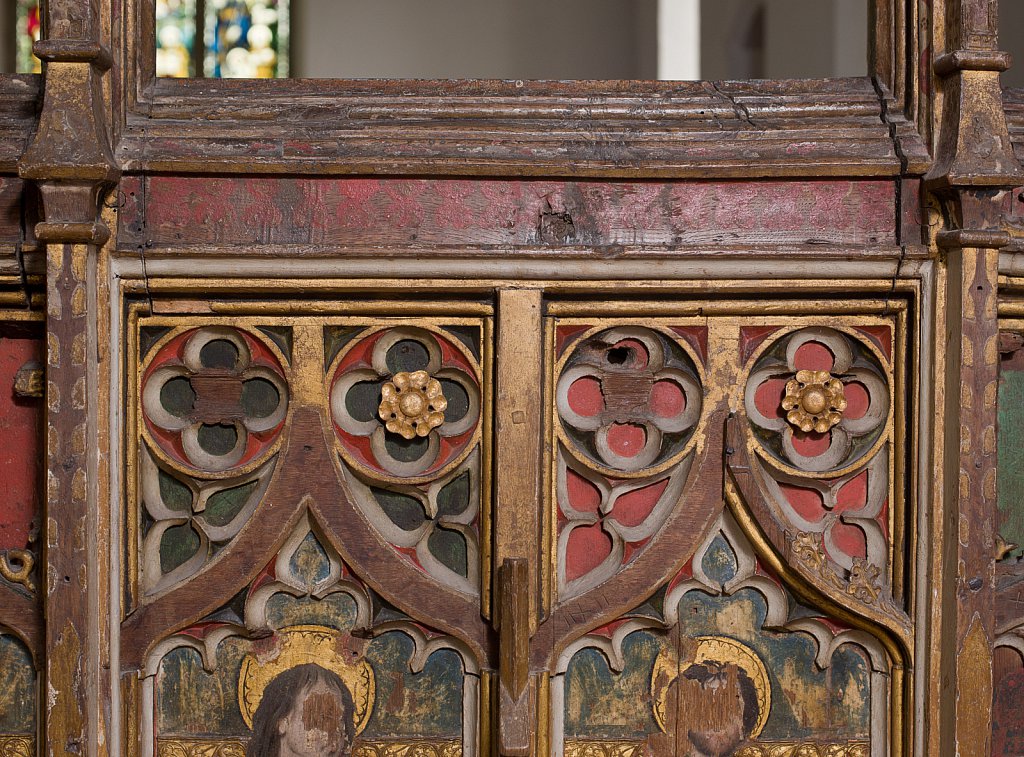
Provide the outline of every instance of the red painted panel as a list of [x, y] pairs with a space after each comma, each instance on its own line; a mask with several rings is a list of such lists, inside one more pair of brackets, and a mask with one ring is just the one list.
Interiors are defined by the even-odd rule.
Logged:
[[756, 242], [783, 244], [894, 244], [896, 240], [895, 181], [871, 180], [640, 182], [338, 178], [195, 177], [154, 176], [127, 186], [119, 244], [129, 246], [148, 241], [157, 247], [196, 244], [250, 245], [257, 244], [489, 247], [564, 245], [592, 247], [731, 245]]
[[25, 548], [34, 524], [40, 515], [44, 409], [42, 399], [21, 398], [14, 395], [15, 374], [28, 362], [35, 361], [41, 368], [44, 360], [44, 342], [20, 329], [0, 329], [0, 435], [3, 439], [0, 449], [0, 549]]

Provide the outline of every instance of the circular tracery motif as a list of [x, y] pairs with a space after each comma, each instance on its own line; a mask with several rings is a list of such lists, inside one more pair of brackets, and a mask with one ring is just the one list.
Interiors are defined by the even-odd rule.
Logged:
[[641, 475], [664, 469], [677, 462], [686, 452], [701, 413], [702, 395], [696, 366], [685, 347], [678, 341], [652, 329], [628, 325], [586, 335], [561, 362], [556, 394], [562, 440], [577, 458], [607, 473]]
[[380, 479], [408, 482], [425, 481], [443, 474], [464, 460], [479, 434], [481, 369], [476, 359], [457, 340], [444, 332], [415, 327], [398, 327], [366, 331], [341, 350], [331, 369], [330, 408], [344, 459], [359, 470]]
[[166, 339], [155, 351], [142, 372], [142, 404], [145, 435], [165, 460], [196, 472], [235, 475], [260, 463], [278, 440], [287, 414], [288, 394], [282, 363], [274, 348], [251, 333], [234, 327], [217, 326], [189, 330]]
[[890, 411], [890, 392], [885, 361], [880, 352], [864, 338], [834, 329], [817, 327], [795, 330], [768, 344], [756, 360], [746, 383], [744, 402], [755, 441], [769, 458], [785, 465], [792, 473], [841, 474], [875, 452], [882, 439]]

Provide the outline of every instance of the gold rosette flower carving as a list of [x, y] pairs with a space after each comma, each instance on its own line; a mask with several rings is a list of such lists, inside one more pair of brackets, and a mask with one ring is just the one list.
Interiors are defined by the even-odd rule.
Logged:
[[412, 439], [417, 436], [426, 437], [431, 430], [443, 424], [447, 401], [443, 394], [440, 382], [432, 377], [424, 370], [412, 372], [400, 372], [395, 374], [382, 386], [381, 393], [382, 398], [378, 411], [380, 417], [388, 431], [399, 434], [406, 439]]
[[827, 371], [799, 370], [793, 379], [788, 381], [782, 407], [787, 413], [788, 422], [803, 432], [811, 432], [824, 433], [840, 422], [847, 405], [842, 382]]

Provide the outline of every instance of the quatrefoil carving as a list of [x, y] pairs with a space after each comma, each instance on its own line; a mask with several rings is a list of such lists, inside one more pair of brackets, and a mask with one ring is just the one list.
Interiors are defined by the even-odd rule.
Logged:
[[197, 471], [212, 473], [227, 472], [262, 458], [279, 434], [287, 413], [288, 391], [280, 361], [263, 341], [249, 333], [232, 327], [218, 326], [188, 331], [169, 340], [159, 348], [145, 370], [142, 381], [142, 403], [146, 430], [157, 448], [171, 461]]

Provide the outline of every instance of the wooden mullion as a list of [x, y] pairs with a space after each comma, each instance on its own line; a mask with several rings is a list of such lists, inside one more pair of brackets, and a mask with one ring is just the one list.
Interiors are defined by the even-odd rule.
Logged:
[[86, 356], [87, 332], [87, 256], [91, 247], [85, 245], [53, 244], [48, 247], [47, 280], [47, 344], [47, 478], [44, 533], [45, 683], [45, 755], [83, 755], [93, 753], [97, 744], [89, 718], [96, 686], [88, 662], [91, 636], [88, 598], [95, 589], [89, 585], [88, 566], [98, 556], [93, 554], [88, 501], [89, 482], [88, 449], [89, 427]]

